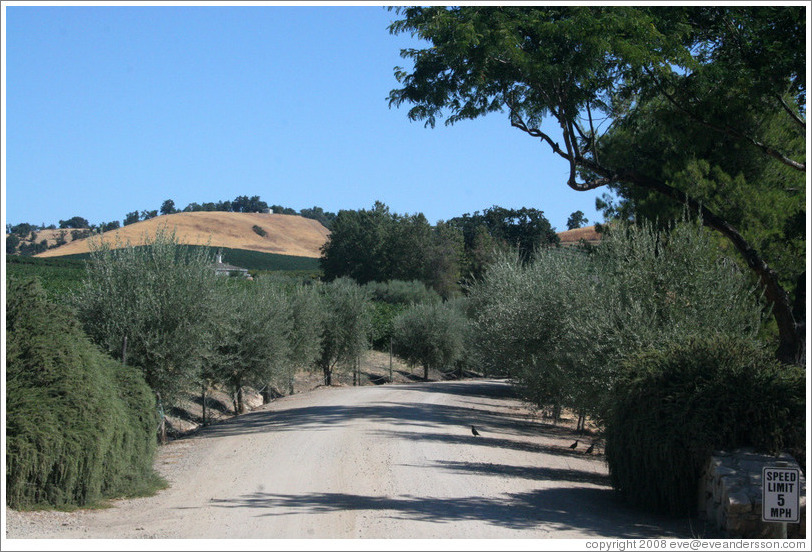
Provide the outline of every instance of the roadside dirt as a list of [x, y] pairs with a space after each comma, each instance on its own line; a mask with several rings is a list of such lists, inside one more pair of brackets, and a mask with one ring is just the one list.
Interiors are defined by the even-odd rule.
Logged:
[[[110, 509], [72, 512], [7, 512], [7, 539], [80, 538], [109, 539], [186, 538], [338, 539], [623, 538], [686, 538], [706, 536], [694, 521], [663, 518], [629, 508], [615, 500], [602, 454], [585, 454], [590, 439], [573, 434], [574, 419], [558, 427], [545, 422], [514, 398], [510, 386], [502, 380], [464, 380], [458, 381], [318, 389], [281, 398], [254, 411], [205, 428], [160, 448], [155, 466], [172, 486], [153, 497], [115, 501]], [[581, 439], [576, 449], [568, 448], [575, 438]], [[472, 423], [482, 435], [471, 435]]]

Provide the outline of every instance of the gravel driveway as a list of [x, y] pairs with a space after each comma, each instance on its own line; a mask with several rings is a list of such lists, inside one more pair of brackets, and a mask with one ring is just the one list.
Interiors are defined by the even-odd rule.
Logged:
[[[170, 481], [171, 487], [150, 498], [116, 501], [111, 509], [71, 512], [7, 512], [7, 538], [317, 538], [321, 539], [548, 538], [605, 538], [692, 537], [689, 521], [655, 517], [617, 503], [610, 486], [603, 456], [585, 455], [586, 443], [571, 451], [572, 436], [567, 430], [542, 423], [513, 398], [507, 383], [491, 380], [464, 381], [370, 387], [322, 388], [303, 394], [282, 398], [253, 412], [216, 425], [160, 448], [156, 468]], [[473, 437], [469, 425], [475, 424], [482, 436]]]

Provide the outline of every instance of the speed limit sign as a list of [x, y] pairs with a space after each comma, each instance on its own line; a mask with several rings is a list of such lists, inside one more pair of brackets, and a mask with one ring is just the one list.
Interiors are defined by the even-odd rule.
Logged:
[[800, 472], [798, 468], [773, 467], [764, 467], [762, 471], [762, 483], [763, 487], [762, 500], [762, 520], [768, 522], [796, 523], [800, 521], [799, 503], [800, 489]]

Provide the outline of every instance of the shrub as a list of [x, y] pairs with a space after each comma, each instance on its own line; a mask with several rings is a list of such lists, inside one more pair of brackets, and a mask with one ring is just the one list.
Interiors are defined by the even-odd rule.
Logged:
[[783, 449], [800, 450], [804, 449], [805, 399], [804, 373], [801, 369], [778, 364], [769, 354], [746, 339], [718, 336], [711, 338], [697, 338], [637, 354], [626, 361], [614, 388], [609, 416], [606, 421], [606, 454], [613, 485], [630, 503], [672, 514], [685, 514], [695, 507], [697, 484], [700, 472], [713, 450], [749, 447], [768, 453], [777, 453]]
[[433, 289], [427, 287], [423, 282], [416, 280], [409, 281], [395, 280], [391, 280], [386, 282], [369, 282], [363, 286], [370, 294], [370, 296], [373, 301], [386, 303], [396, 305], [408, 305], [429, 302], [435, 302], [440, 300], [439, 294]]
[[157, 418], [153, 395], [137, 370], [127, 369], [95, 348], [66, 309], [49, 302], [38, 280], [11, 278], [7, 284], [7, 384], [6, 451], [7, 455], [6, 492], [8, 506], [19, 509], [40, 506], [64, 507], [89, 505], [108, 497], [137, 494], [153, 486], [157, 478], [152, 469]]
[[252, 230], [257, 234], [262, 237], [266, 237], [267, 233], [263, 228], [257, 225], [253, 225]]

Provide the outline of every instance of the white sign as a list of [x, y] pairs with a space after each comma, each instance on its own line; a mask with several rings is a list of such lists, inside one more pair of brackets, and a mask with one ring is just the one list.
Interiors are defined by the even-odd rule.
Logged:
[[798, 523], [800, 519], [799, 511], [800, 479], [800, 473], [798, 468], [771, 467], [764, 467], [762, 471], [762, 483], [763, 487], [762, 500], [762, 521], [771, 522]]

